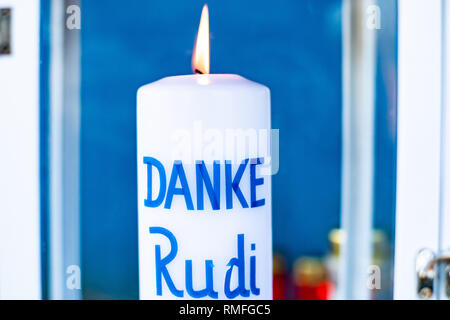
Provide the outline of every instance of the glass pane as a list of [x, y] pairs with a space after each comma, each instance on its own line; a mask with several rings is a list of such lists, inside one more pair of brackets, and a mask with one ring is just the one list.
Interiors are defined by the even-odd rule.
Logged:
[[[235, 294], [257, 298], [272, 296], [276, 299], [392, 299], [396, 175], [397, 91], [397, 0], [290, 0], [277, 4], [268, 0], [249, 3], [235, 0], [214, 1], [209, 4], [209, 35], [198, 28], [204, 3], [181, 1], [118, 1], [41, 0], [39, 45], [40, 143], [40, 222], [34, 226], [40, 231], [41, 285], [43, 299], [137, 299], [144, 297], [171, 297], [181, 290], [184, 298], [204, 294], [187, 287], [188, 280], [198, 289], [209, 285], [208, 297], [231, 298], [225, 287], [239, 287]], [[211, 147], [215, 131], [219, 136], [229, 129], [247, 131], [243, 147], [257, 154], [231, 161], [227, 147], [222, 155], [203, 154], [192, 163], [169, 158], [171, 134], [197, 132], [195, 119], [200, 121], [204, 129], [216, 129], [200, 139]], [[0, 1], [0, 64], [14, 53], [14, 8], [3, 8]], [[157, 256], [166, 256], [171, 249], [178, 252], [163, 278], [164, 285], [158, 286]], [[260, 175], [259, 157], [273, 168], [273, 175]], [[210, 75], [207, 70], [203, 38], [210, 44]], [[184, 148], [196, 155], [190, 139]], [[272, 153], [263, 154], [264, 143], [270, 145]], [[151, 227], [160, 227], [158, 238], [152, 234]], [[164, 78], [162, 82], [141, 88]], [[0, 273], [0, 284], [6, 275]], [[179, 243], [176, 251], [173, 239]]]

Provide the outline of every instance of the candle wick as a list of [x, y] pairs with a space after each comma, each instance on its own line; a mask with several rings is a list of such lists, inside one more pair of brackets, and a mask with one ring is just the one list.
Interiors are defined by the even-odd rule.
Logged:
[[194, 72], [197, 74], [202, 74], [204, 73], [200, 70], [196, 68], [195, 67]]

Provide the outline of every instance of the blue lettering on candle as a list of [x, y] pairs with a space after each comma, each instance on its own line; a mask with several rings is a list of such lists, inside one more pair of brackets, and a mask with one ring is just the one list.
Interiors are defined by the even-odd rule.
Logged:
[[264, 158], [257, 158], [252, 160], [250, 164], [250, 175], [251, 197], [251, 206], [252, 208], [257, 207], [264, 206], [265, 202], [265, 201], [264, 197], [263, 199], [256, 200], [256, 186], [265, 184], [264, 183], [264, 179], [263, 177], [259, 178], [256, 178], [256, 165], [265, 163], [264, 162]]
[[[238, 236], [237, 257], [232, 258], [228, 263], [229, 268], [226, 273], [224, 291], [227, 298], [232, 299], [240, 295], [244, 297], [248, 297], [250, 295], [250, 291], [245, 288], [245, 266], [244, 243], [244, 234], [239, 234]], [[234, 267], [236, 267], [238, 274], [238, 286], [234, 290], [230, 290], [230, 285], [232, 272]]]
[[[256, 255], [250, 256], [250, 290], [245, 288], [245, 238], [244, 234], [237, 234], [237, 257], [232, 257], [227, 264], [228, 268], [225, 275], [224, 288], [224, 293], [227, 298], [232, 299], [239, 296], [248, 297], [252, 294], [256, 296], [260, 295], [260, 290], [256, 284]], [[167, 229], [162, 227], [149, 227], [150, 234], [159, 234], [164, 236], [168, 239], [170, 244], [169, 253], [163, 258], [161, 258], [161, 247], [159, 244], [155, 245], [156, 294], [159, 296], [163, 296], [162, 283], [162, 279], [164, 279], [170, 292], [177, 297], [184, 297], [184, 291], [177, 289], [172, 279], [167, 267], [176, 258], [178, 251], [178, 244], [175, 235]], [[194, 290], [193, 271], [193, 260], [185, 260], [185, 281], [186, 291], [189, 296], [193, 298], [198, 298], [209, 297], [214, 299], [218, 299], [218, 292], [214, 290], [213, 276], [214, 270], [214, 264], [212, 260], [205, 260], [205, 278], [206, 288], [199, 290]], [[231, 289], [231, 279], [234, 269], [238, 274], [238, 284], [236, 288]], [[253, 253], [256, 249], [255, 243], [251, 243], [251, 250]]]
[[[259, 295], [260, 293], [260, 289], [256, 287], [256, 258], [255, 256], [251, 256], [250, 259], [250, 288], [251, 292], [255, 295]], [[257, 244], [253, 243], [251, 245], [251, 250], [254, 251], [255, 251], [256, 247], [256, 245]]]
[[157, 295], [162, 296], [162, 278], [164, 278], [168, 287], [172, 294], [178, 297], [183, 297], [183, 291], [176, 288], [170, 276], [167, 266], [172, 260], [176, 257], [178, 249], [178, 245], [175, 236], [168, 230], [162, 227], [150, 227], [149, 230], [150, 234], [157, 233], [163, 235], [169, 239], [170, 245], [170, 251], [168, 255], [161, 259], [161, 249], [160, 245], [155, 245], [155, 259], [156, 281], [156, 287]]
[[[171, 209], [174, 195], [183, 195], [187, 210], [195, 210], [192, 199], [191, 190], [196, 190], [196, 210], [205, 210], [204, 199], [204, 190], [206, 190], [212, 209], [217, 210], [221, 210], [221, 162], [217, 160], [213, 162], [212, 169], [212, 177], [208, 172], [207, 166], [204, 161], [197, 161], [195, 165], [196, 184], [196, 188], [190, 188], [182, 162], [179, 160], [174, 161], [167, 189], [166, 186], [166, 171], [162, 163], [153, 157], [144, 157], [144, 162], [147, 166], [147, 197], [144, 201], [144, 206], [154, 208], [160, 206], [164, 201], [164, 208]], [[224, 183], [225, 191], [225, 209], [233, 209], [233, 193], [235, 194], [242, 208], [253, 208], [260, 207], [265, 205], [265, 198], [257, 199], [256, 193], [257, 187], [264, 185], [265, 178], [256, 176], [256, 166], [264, 163], [264, 157], [246, 159], [241, 162], [233, 177], [233, 166], [231, 161], [225, 160], [224, 165], [225, 179]], [[152, 178], [152, 167], [156, 168], [159, 174], [159, 193], [155, 200], [152, 199], [152, 189], [154, 186], [154, 182]], [[245, 172], [249, 172], [249, 192], [250, 200], [248, 203], [240, 185]], [[245, 169], [250, 161], [249, 170]], [[179, 180], [180, 187], [176, 187]]]
[[[183, 165], [182, 165], [181, 161], [175, 161], [173, 167], [167, 193], [166, 201], [164, 206], [166, 209], [170, 209], [172, 201], [174, 195], [183, 195], [185, 199], [186, 205], [188, 210], [194, 210], [193, 204]], [[176, 184], [178, 177], [182, 188], [176, 188]]]
[[[147, 197], [144, 201], [145, 206], [150, 207], [157, 207], [163, 202], [166, 190], [166, 177], [164, 168], [161, 162], [156, 159], [152, 157], [144, 157], [144, 164], [147, 164]], [[160, 186], [159, 193], [156, 199], [152, 201], [152, 168], [153, 166], [158, 170], [160, 179]]]
[[233, 204], [232, 191], [234, 191], [240, 202], [243, 208], [248, 208], [248, 205], [242, 192], [239, 186], [242, 177], [245, 169], [249, 159], [245, 159], [240, 165], [233, 179], [232, 177], [232, 168], [230, 160], [225, 162], [225, 168], [226, 202], [226, 209], [233, 209]]
[[196, 163], [197, 195], [197, 210], [204, 210], [203, 184], [204, 184], [208, 194], [213, 210], [220, 210], [220, 161], [214, 161], [213, 168], [214, 184], [214, 188], [212, 185], [211, 180], [208, 174], [204, 161], [201, 161]]
[[207, 288], [197, 291], [193, 289], [193, 281], [192, 260], [185, 260], [186, 284], [186, 290], [189, 295], [194, 298], [202, 298], [208, 296], [214, 299], [218, 299], [218, 292], [214, 291], [213, 284], [213, 270], [214, 266], [212, 260], [205, 260], [206, 287]]

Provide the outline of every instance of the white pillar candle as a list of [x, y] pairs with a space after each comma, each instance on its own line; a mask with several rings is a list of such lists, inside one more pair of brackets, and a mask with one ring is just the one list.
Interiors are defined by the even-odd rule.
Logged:
[[271, 183], [269, 150], [270, 130], [270, 93], [267, 88], [236, 75], [199, 74], [193, 75], [169, 77], [141, 87], [138, 92], [137, 112], [139, 241], [140, 299], [191, 299], [195, 298], [224, 299], [272, 299]]

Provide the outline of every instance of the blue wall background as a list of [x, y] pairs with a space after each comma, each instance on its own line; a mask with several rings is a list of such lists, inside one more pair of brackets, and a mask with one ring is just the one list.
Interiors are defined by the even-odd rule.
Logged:
[[[327, 235], [330, 229], [338, 226], [340, 202], [341, 96], [341, 0], [234, 1], [217, 1], [208, 1], [210, 10], [211, 50], [211, 73], [237, 73], [271, 88], [273, 128], [280, 128], [280, 171], [273, 179], [273, 205], [274, 247], [292, 260], [299, 255], [309, 254], [320, 255], [328, 250]], [[86, 298], [138, 298], [138, 290], [136, 139], [136, 91], [140, 86], [166, 76], [191, 73], [190, 65], [192, 50], [204, 1], [160, 0], [144, 1], [132, 0], [126, 1], [110, 0], [106, 1], [83, 1], [82, 6], [82, 212], [82, 262], [84, 294]]]

